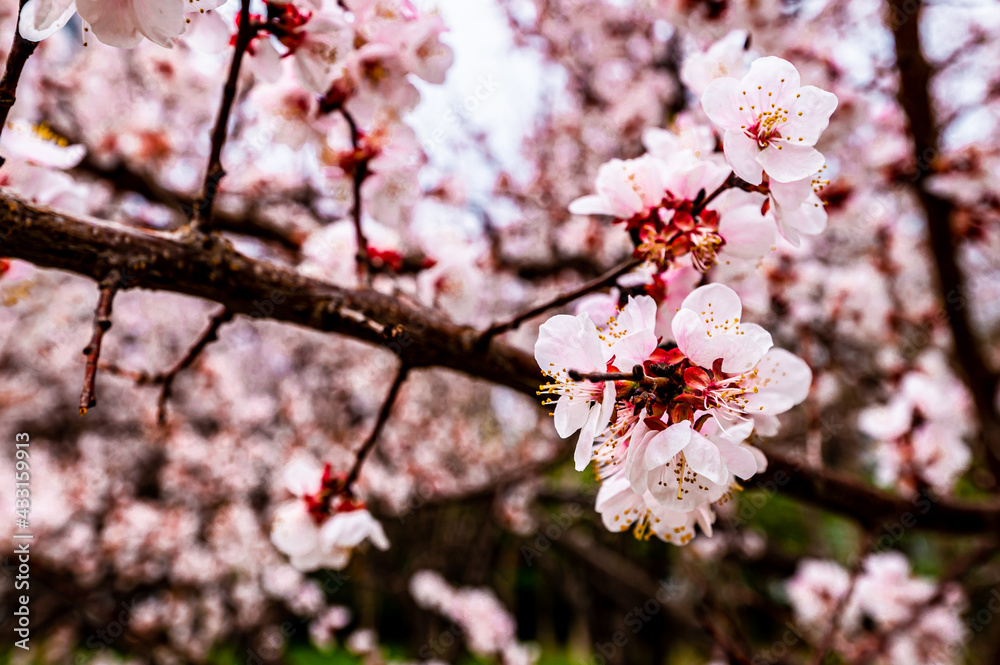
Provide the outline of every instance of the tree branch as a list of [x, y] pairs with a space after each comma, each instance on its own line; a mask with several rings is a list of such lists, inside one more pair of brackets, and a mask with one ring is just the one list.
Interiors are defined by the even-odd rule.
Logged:
[[117, 271], [111, 271], [100, 283], [100, 294], [98, 303], [95, 309], [95, 315], [92, 336], [90, 341], [83, 351], [86, 356], [86, 366], [79, 407], [80, 416], [85, 416], [90, 408], [96, 406], [95, 383], [102, 343], [104, 335], [112, 324], [111, 316], [114, 297], [119, 287], [120, 275]]
[[898, 100], [908, 120], [918, 170], [911, 183], [926, 218], [929, 244], [934, 260], [944, 310], [953, 339], [955, 356], [965, 376], [982, 423], [984, 440], [995, 459], [1000, 461], [1000, 419], [995, 412], [993, 402], [998, 384], [998, 374], [990, 369], [981, 351], [969, 318], [969, 295], [965, 289], [957, 258], [958, 247], [950, 224], [955, 205], [950, 201], [934, 194], [927, 188], [927, 179], [934, 174], [933, 163], [940, 158], [939, 136], [929, 92], [932, 69], [921, 50], [919, 29], [922, 0], [888, 0], [888, 22], [893, 34], [899, 78]]
[[227, 81], [224, 87], [218, 115], [212, 135], [211, 151], [202, 190], [202, 195], [194, 209], [191, 224], [193, 231], [211, 227], [213, 205], [220, 181], [226, 174], [221, 162], [221, 153], [227, 137], [229, 120], [236, 95], [239, 74], [243, 58], [256, 31], [250, 17], [250, 0], [242, 0], [238, 30], [234, 47], [234, 53]]
[[911, 500], [876, 489], [849, 475], [835, 470], [810, 468], [788, 455], [768, 448], [765, 452], [768, 459], [767, 471], [754, 477], [752, 482], [768, 492], [791, 496], [830, 511], [851, 517], [867, 528], [884, 529], [887, 524], [915, 522], [914, 528], [959, 534], [994, 533], [1000, 531], [1000, 502], [958, 502], [951, 500], [935, 500], [922, 494]]
[[[18, 15], [18, 21], [15, 27], [12, 46], [7, 58], [3, 77], [0, 81], [0, 134], [4, 130], [10, 110], [16, 101], [16, 91], [24, 66], [37, 47], [37, 43], [23, 38], [20, 33], [19, 24], [21, 12], [28, 0], [20, 0]], [[0, 155], [0, 167], [4, 164], [5, 158]]]
[[233, 314], [225, 307], [223, 307], [213, 315], [208, 326], [184, 356], [169, 370], [158, 377], [161, 384], [161, 391], [158, 399], [157, 418], [158, 423], [162, 425], [166, 423], [166, 415], [167, 403], [171, 395], [173, 382], [179, 373], [191, 366], [209, 344], [217, 340], [218, 331], [222, 325], [232, 320]]
[[[226, 306], [232, 313], [286, 322], [327, 332], [334, 332], [386, 348], [411, 369], [434, 366], [448, 368], [534, 396], [544, 378], [530, 354], [497, 340], [484, 349], [479, 348], [480, 331], [452, 323], [435, 313], [370, 289], [346, 289], [301, 275], [293, 269], [242, 256], [222, 237], [202, 236], [194, 240], [107, 223], [81, 220], [29, 206], [11, 195], [0, 195], [0, 235], [6, 235], [2, 253], [43, 267], [65, 270], [101, 281], [113, 270], [119, 270], [121, 288], [141, 288], [169, 291], [207, 299]], [[767, 491], [776, 491], [876, 527], [910, 512], [920, 529], [963, 534], [1000, 532], [1000, 502], [934, 501], [922, 496], [913, 502], [870, 487], [867, 483], [838, 471], [810, 469], [782, 453], [768, 449], [769, 471], [754, 478]]]
[[350, 492], [351, 488], [356, 481], [366, 458], [374, 448], [380, 434], [389, 417], [393, 405], [400, 389], [407, 377], [409, 369], [404, 363], [399, 369], [396, 377], [391, 385], [379, 412], [371, 433], [357, 453], [356, 459], [344, 483], [345, 492]]
[[359, 282], [367, 285], [371, 284], [372, 271], [370, 266], [369, 245], [362, 228], [362, 202], [361, 189], [364, 181], [369, 174], [368, 164], [369, 156], [362, 153], [360, 142], [360, 131], [354, 117], [341, 105], [339, 111], [349, 125], [352, 145], [354, 153], [352, 159], [353, 170], [352, 174], [353, 186], [352, 219], [355, 230], [357, 249], [356, 259]]
[[533, 395], [544, 378], [530, 355], [498, 341], [483, 353], [475, 349], [480, 333], [472, 328], [456, 325], [429, 310], [403, 303], [391, 296], [368, 289], [349, 290], [300, 274], [292, 268], [252, 259], [238, 253], [224, 238], [213, 236], [190, 238], [108, 223], [82, 220], [29, 206], [14, 196], [0, 194], [0, 235], [6, 235], [2, 254], [44, 267], [70, 271], [100, 281], [112, 269], [120, 270], [124, 287], [163, 290], [199, 297], [224, 305], [234, 314], [287, 322], [327, 332], [336, 332], [386, 348], [412, 367], [443, 366]]
[[641, 261], [632, 259], [571, 291], [514, 317], [506, 322], [494, 325], [481, 334], [481, 345], [485, 347], [493, 337], [517, 328], [524, 322], [551, 309], [560, 307], [601, 288], [611, 285], [621, 276], [640, 265]]

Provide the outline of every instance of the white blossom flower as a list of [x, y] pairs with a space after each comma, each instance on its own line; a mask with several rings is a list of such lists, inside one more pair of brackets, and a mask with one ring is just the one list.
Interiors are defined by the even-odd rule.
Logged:
[[564, 438], [581, 429], [574, 457], [576, 470], [583, 470], [589, 463], [593, 441], [596, 435], [606, 427], [610, 419], [615, 400], [615, 387], [613, 382], [572, 381], [569, 376], [570, 370], [588, 373], [606, 371], [612, 350], [601, 338], [597, 329], [587, 313], [576, 316], [556, 315], [541, 325], [535, 348], [535, 359], [550, 382], [542, 386], [540, 393], [559, 395], [554, 412], [554, 423], [557, 433]]
[[750, 184], [761, 184], [764, 171], [774, 181], [787, 183], [803, 179], [820, 170], [824, 163], [823, 155], [813, 147], [827, 126], [838, 101], [835, 95], [814, 86], [801, 86], [798, 71], [788, 62], [774, 56], [755, 60], [743, 79], [721, 78], [710, 83], [702, 98], [702, 105], [709, 118], [724, 131], [724, 152], [735, 173]]
[[595, 510], [599, 513], [606, 528], [612, 532], [626, 531], [633, 527], [636, 538], [649, 538], [652, 534], [664, 541], [679, 545], [686, 545], [695, 536], [695, 524], [699, 525], [706, 535], [711, 536], [715, 515], [708, 504], [701, 504], [688, 511], [678, 511], [667, 508], [648, 491], [640, 493], [635, 491], [624, 474], [618, 474], [603, 483], [597, 495]]
[[583, 215], [592, 214], [610, 215], [619, 219], [629, 219], [635, 216], [648, 215], [651, 210], [662, 202], [666, 189], [663, 179], [664, 167], [661, 161], [649, 155], [645, 155], [639, 158], [630, 160], [613, 159], [599, 167], [596, 183], [597, 194], [584, 196], [573, 201], [569, 206], [570, 213]]
[[341, 569], [347, 565], [354, 549], [366, 541], [383, 550], [388, 549], [389, 542], [380, 523], [358, 502], [340, 499], [334, 493], [336, 483], [331, 478], [328, 466], [322, 467], [310, 458], [296, 457], [286, 467], [283, 474], [283, 485], [296, 498], [280, 505], [275, 512], [272, 525], [271, 540], [275, 547], [288, 556], [292, 566], [301, 571], [310, 571], [322, 568]]

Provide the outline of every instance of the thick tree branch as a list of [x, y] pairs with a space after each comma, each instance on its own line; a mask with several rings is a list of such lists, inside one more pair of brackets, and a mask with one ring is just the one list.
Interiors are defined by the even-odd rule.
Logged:
[[930, 245], [948, 324], [953, 338], [955, 354], [973, 396], [983, 427], [984, 438], [994, 457], [1000, 461], [1000, 419], [995, 412], [993, 402], [998, 384], [998, 376], [988, 365], [983, 355], [969, 318], [969, 295], [966, 290], [958, 263], [958, 248], [951, 225], [954, 206], [951, 201], [933, 194], [927, 187], [927, 181], [934, 173], [933, 164], [940, 158], [939, 135], [929, 91], [932, 68], [921, 51], [919, 26], [923, 0], [888, 0], [888, 22], [893, 34], [899, 78], [898, 100], [907, 118], [913, 140], [917, 171], [911, 183], [926, 217]]
[[443, 366], [533, 395], [544, 379], [530, 355], [498, 341], [482, 353], [475, 349], [480, 333], [472, 328], [456, 325], [428, 310], [404, 304], [394, 297], [368, 289], [350, 290], [303, 276], [291, 268], [251, 259], [236, 252], [225, 239], [211, 236], [192, 240], [177, 235], [146, 231], [111, 223], [86, 221], [31, 207], [12, 196], [0, 196], [0, 236], [4, 236], [3, 255], [23, 259], [41, 267], [63, 269], [100, 281], [112, 269], [121, 270], [123, 287], [170, 291], [202, 298], [227, 306], [232, 313], [287, 322], [328, 332], [336, 332], [387, 348], [411, 367]]
[[[479, 348], [480, 331], [454, 324], [433, 312], [370, 289], [349, 290], [301, 275], [293, 269], [251, 259], [236, 252], [223, 238], [206, 236], [194, 241], [179, 236], [144, 231], [115, 224], [85, 221], [29, 206], [10, 195], [0, 197], [0, 236], [4, 236], [3, 255], [28, 261], [38, 266], [70, 271], [101, 282], [112, 270], [119, 270], [121, 287], [170, 291], [210, 300], [226, 306], [231, 313], [292, 323], [322, 331], [334, 332], [386, 348], [410, 368], [437, 366], [452, 369], [533, 396], [544, 379], [530, 354], [496, 339], [485, 349]], [[912, 501], [877, 490], [852, 476], [835, 471], [811, 469], [778, 452], [769, 450], [769, 470], [754, 480], [766, 490], [781, 493], [877, 527], [910, 513], [919, 529], [965, 534], [1000, 531], [1000, 504], [935, 501], [922, 497]]]
[[830, 511], [852, 517], [867, 528], [881, 529], [898, 523], [905, 526], [912, 521], [914, 528], [933, 531], [970, 534], [1000, 532], [1000, 502], [982, 503], [961, 503], [950, 500], [937, 500], [921, 495], [911, 500], [876, 489], [843, 472], [827, 469], [821, 470], [810, 468], [786, 454], [767, 448], [768, 468], [766, 472], [754, 477], [752, 483], [768, 492], [791, 496]]

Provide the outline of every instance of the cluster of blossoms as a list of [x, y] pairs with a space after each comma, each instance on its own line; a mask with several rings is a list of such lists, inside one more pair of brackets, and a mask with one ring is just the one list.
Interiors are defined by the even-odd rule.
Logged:
[[[470, 651], [480, 659], [496, 654], [504, 665], [529, 665], [537, 661], [539, 655], [536, 650], [517, 641], [515, 620], [489, 588], [453, 588], [439, 573], [423, 569], [412, 576], [408, 589], [419, 607], [432, 610], [452, 621], [465, 640]], [[454, 642], [450, 639], [445, 639], [423, 646], [418, 655], [426, 659], [441, 657]], [[450, 633], [444, 633], [450, 638], [455, 637]]]
[[785, 586], [798, 624], [812, 636], [824, 636], [834, 632], [831, 644], [850, 661], [874, 662], [883, 665], [909, 665], [913, 663], [953, 663], [962, 654], [967, 631], [961, 617], [965, 602], [961, 589], [956, 586], [939, 587], [932, 581], [912, 576], [908, 560], [899, 551], [868, 554], [852, 585], [851, 573], [835, 562], [811, 559], [801, 562], [795, 575]]
[[704, 91], [701, 105], [708, 119], [724, 132], [722, 138], [724, 153], [715, 153], [716, 137], [711, 128], [685, 115], [676, 132], [651, 128], [643, 134], [646, 155], [630, 160], [613, 159], [599, 169], [596, 184], [597, 193], [574, 200], [569, 207], [572, 213], [607, 215], [624, 224], [633, 239], [636, 257], [653, 264], [661, 274], [678, 265], [678, 260], [690, 254], [692, 264], [702, 273], [715, 265], [721, 253], [729, 260], [757, 261], [774, 248], [777, 232], [794, 245], [800, 244], [802, 235], [818, 235], [826, 226], [827, 215], [817, 193], [826, 185], [824, 158], [814, 147], [837, 105], [837, 96], [813, 86], [802, 86], [796, 67], [778, 57], [757, 58], [742, 79], [723, 77], [713, 80]]
[[[425, 160], [413, 131], [402, 119], [421, 99], [412, 77], [441, 84], [454, 58], [451, 49], [439, 40], [447, 28], [439, 15], [420, 12], [409, 0], [304, 0], [300, 2], [264, 1], [265, 13], [250, 15], [251, 35], [243, 67], [252, 74], [251, 98], [256, 109], [245, 124], [244, 143], [230, 141], [223, 158], [238, 150], [251, 167], [222, 182], [221, 193], [245, 193], [265, 186], [272, 190], [308, 181], [325, 215], [345, 216], [349, 213], [355, 176], [361, 180], [366, 226], [403, 224], [422, 191], [416, 175]], [[135, 57], [207, 94], [190, 95], [205, 103], [205, 121], [212, 121], [218, 81], [207, 80], [203, 72], [187, 66], [189, 61], [229, 64], [215, 58], [236, 40], [235, 27], [222, 18], [233, 13], [232, 0], [105, 3], [31, 0], [20, 14], [20, 34], [31, 40], [51, 39], [78, 12], [85, 30], [107, 45], [126, 48], [140, 46], [142, 41], [173, 48], [171, 55], [154, 54], [139, 48]], [[176, 120], [147, 115], [164, 112], [133, 107], [126, 122], [96, 136], [74, 136], [85, 144], [92, 160], [110, 164], [120, 160], [140, 162], [170, 189], [192, 189], [191, 163], [177, 164], [206, 149], [198, 140], [185, 145], [164, 129]], [[79, 161], [33, 159], [46, 172], [29, 179], [13, 173], [3, 183], [36, 202], [74, 212], [91, 212], [80, 201], [85, 193], [61, 172], [76, 166]], [[372, 246], [372, 262], [396, 267], [399, 257], [392, 247]], [[292, 158], [254, 149], [281, 142], [297, 154]], [[195, 123], [190, 108], [184, 122]], [[349, 124], [335, 110], [351, 115]], [[47, 197], [35, 196], [41, 188]]]
[[324, 568], [343, 569], [349, 562], [353, 550], [364, 542], [369, 542], [380, 549], [388, 549], [389, 542], [380, 524], [366, 508], [364, 502], [356, 499], [345, 485], [346, 478], [332, 474], [330, 465], [319, 466], [314, 460], [300, 457], [291, 461], [284, 471], [285, 487], [296, 497], [276, 508], [270, 539], [276, 548], [288, 556], [292, 565], [299, 570], [308, 571]]
[[625, 531], [634, 525], [637, 538], [654, 534], [668, 542], [686, 544], [693, 536], [696, 522], [710, 535], [713, 520], [712, 503], [727, 501], [740, 482], [766, 469], [764, 454], [746, 442], [754, 429], [769, 434], [777, 430], [776, 416], [804, 400], [813, 378], [807, 363], [785, 350], [774, 348], [770, 334], [756, 324], [743, 322], [740, 298], [729, 286], [713, 284], [700, 287], [684, 299], [671, 324], [675, 344], [662, 344], [656, 333], [657, 305], [651, 296], [629, 297], [627, 304], [599, 327], [587, 313], [554, 316], [540, 327], [534, 357], [550, 381], [539, 391], [553, 396], [555, 429], [563, 438], [580, 429], [574, 460], [578, 471], [595, 459], [602, 484], [595, 506], [609, 529]]
[[[650, 294], [631, 298], [619, 309], [620, 293], [589, 297], [577, 316], [559, 315], [541, 325], [534, 358], [551, 381], [539, 392], [555, 396], [554, 425], [561, 437], [580, 430], [575, 457], [577, 471], [596, 460], [602, 486], [595, 506], [609, 529], [625, 531], [634, 526], [635, 535], [686, 545], [693, 537], [696, 523], [710, 535], [715, 503], [728, 501], [739, 483], [766, 469], [766, 457], [746, 441], [754, 431], [767, 435], [777, 433], [777, 415], [806, 399], [813, 375], [803, 359], [773, 346], [771, 335], [758, 325], [742, 322], [742, 304], [736, 292], [720, 283], [695, 288], [699, 275], [715, 266], [721, 252], [731, 259], [757, 262], [773, 247], [777, 231], [796, 246], [802, 234], [813, 235], [825, 229], [826, 213], [816, 193], [822, 186], [823, 157], [814, 147], [837, 105], [836, 95], [802, 84], [795, 66], [774, 56], [756, 59], [741, 80], [719, 76], [702, 91], [703, 112], [723, 131], [724, 154], [715, 153], [715, 132], [687, 116], [676, 132], [650, 128], [642, 138], [648, 153], [633, 160], [613, 159], [599, 169], [595, 193], [571, 202], [571, 213], [607, 215], [624, 225], [644, 266], [628, 279]], [[678, 261], [690, 254], [690, 267]]]
[[930, 356], [924, 359], [920, 368], [907, 373], [902, 377], [891, 401], [883, 406], [870, 407], [859, 414], [858, 425], [863, 432], [875, 440], [876, 479], [881, 485], [892, 486], [911, 496], [927, 487], [942, 495], [949, 493], [957, 480], [969, 467], [973, 455], [963, 439], [974, 434], [971, 397], [964, 385], [947, 370], [943, 358]]

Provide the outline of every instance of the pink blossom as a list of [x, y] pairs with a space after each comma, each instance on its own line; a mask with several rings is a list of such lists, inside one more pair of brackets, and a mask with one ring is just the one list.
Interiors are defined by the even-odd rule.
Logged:
[[726, 132], [723, 139], [726, 157], [736, 174], [751, 184], [760, 184], [765, 171], [773, 180], [787, 183], [809, 177], [823, 166], [824, 158], [814, 147], [837, 105], [837, 96], [813, 86], [801, 86], [798, 71], [787, 61], [774, 57], [764, 57], [753, 62], [748, 73], [740, 80], [726, 77], [715, 80], [707, 88], [702, 98], [702, 106], [711, 120]]

